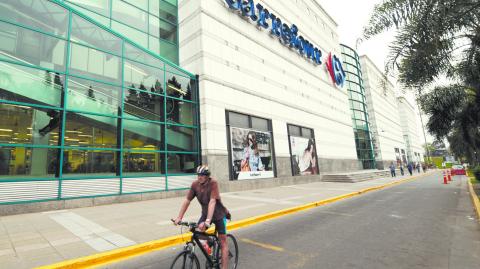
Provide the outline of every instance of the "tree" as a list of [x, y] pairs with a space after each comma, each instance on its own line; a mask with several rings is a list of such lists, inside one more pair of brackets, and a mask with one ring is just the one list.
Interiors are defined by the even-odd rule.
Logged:
[[148, 107], [148, 105], [150, 102], [150, 95], [148, 92], [147, 88], [141, 82], [139, 89], [139, 90], [143, 90], [139, 92], [139, 101], [140, 107], [144, 108]]
[[[466, 146], [477, 152], [480, 145], [476, 142], [474, 130], [478, 130], [480, 123], [480, 2], [476, 0], [386, 0], [381, 4], [376, 5], [368, 26], [364, 30], [364, 35], [367, 39], [384, 31], [393, 28], [397, 29], [395, 40], [390, 46], [390, 52], [385, 71], [398, 70], [399, 80], [405, 87], [416, 90], [421, 95], [419, 99], [422, 108], [430, 118], [427, 124], [428, 131], [439, 139], [447, 137], [454, 143], [460, 143], [459, 135], [465, 141], [465, 145], [451, 145], [455, 148], [462, 148]], [[449, 85], [435, 85], [439, 77], [446, 77], [454, 82]], [[425, 89], [432, 88], [431, 92], [425, 93]]]
[[129, 103], [135, 106], [138, 106], [138, 95], [136, 89], [135, 91], [135, 86], [132, 84], [128, 90], [127, 103]]

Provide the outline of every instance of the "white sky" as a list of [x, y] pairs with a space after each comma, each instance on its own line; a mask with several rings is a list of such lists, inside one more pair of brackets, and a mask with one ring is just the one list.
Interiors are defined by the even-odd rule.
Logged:
[[[375, 64], [380, 70], [384, 70], [385, 65], [389, 50], [388, 46], [394, 39], [394, 30], [384, 33], [374, 37], [369, 40], [357, 43], [357, 39], [362, 37], [363, 27], [368, 23], [375, 4], [379, 4], [383, 0], [316, 0], [325, 10], [338, 24], [337, 32], [340, 38], [340, 42], [357, 50], [358, 55], [367, 55]], [[418, 133], [422, 145], [424, 142], [424, 138], [419, 117], [417, 117], [417, 124], [419, 128]], [[412, 93], [408, 92], [406, 98], [412, 103], [414, 103], [414, 98]], [[432, 142], [434, 138], [427, 133], [427, 141]], [[394, 78], [389, 79], [399, 88]], [[423, 119], [425, 125], [427, 121], [425, 115]], [[418, 116], [417, 108], [416, 112]]]

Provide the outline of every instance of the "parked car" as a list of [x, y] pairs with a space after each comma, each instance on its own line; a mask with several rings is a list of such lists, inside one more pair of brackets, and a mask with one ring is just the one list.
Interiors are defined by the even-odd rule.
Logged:
[[451, 174], [454, 175], [466, 175], [466, 173], [465, 168], [461, 165], [453, 165], [451, 169]]

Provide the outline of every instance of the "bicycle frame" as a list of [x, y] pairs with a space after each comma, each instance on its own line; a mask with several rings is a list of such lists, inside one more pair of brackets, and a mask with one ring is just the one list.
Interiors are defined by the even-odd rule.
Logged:
[[[213, 267], [215, 265], [214, 262], [203, 246], [203, 245], [200, 241], [200, 237], [206, 236], [207, 237], [214, 237], [216, 241], [217, 240], [218, 240], [217, 236], [213, 234], [207, 234], [203, 232], [199, 232], [194, 230], [193, 232], [192, 230], [192, 240], [189, 242], [186, 243], [195, 242], [199, 247], [199, 248], [206, 258], [210, 265], [211, 266]], [[215, 250], [218, 251], [220, 250]]]

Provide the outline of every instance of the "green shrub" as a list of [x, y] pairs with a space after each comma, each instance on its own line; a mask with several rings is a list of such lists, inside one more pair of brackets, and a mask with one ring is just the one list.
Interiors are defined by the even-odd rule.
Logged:
[[473, 170], [473, 174], [478, 182], [479, 180], [480, 182], [480, 165], [478, 166], [476, 166]]

